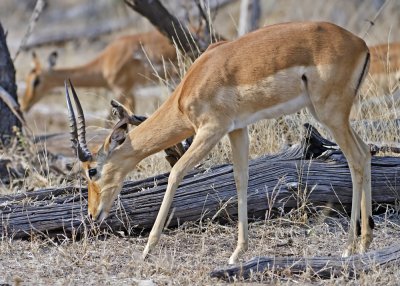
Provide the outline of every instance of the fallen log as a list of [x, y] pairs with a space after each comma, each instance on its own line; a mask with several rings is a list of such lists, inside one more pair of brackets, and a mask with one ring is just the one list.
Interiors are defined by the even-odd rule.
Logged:
[[262, 273], [267, 271], [281, 275], [292, 275], [301, 274], [307, 272], [313, 276], [321, 278], [327, 278], [336, 277], [344, 274], [353, 277], [360, 273], [368, 271], [374, 267], [396, 262], [400, 261], [400, 244], [388, 247], [361, 255], [356, 255], [345, 258], [336, 256], [316, 257], [255, 257], [243, 264], [230, 266], [226, 268], [217, 269], [211, 272], [211, 277], [222, 279], [230, 281], [240, 278], [246, 279], [251, 277], [252, 273]]
[[[305, 203], [318, 207], [328, 205], [340, 206], [342, 210], [349, 210], [351, 205], [352, 187], [350, 175], [345, 158], [333, 143], [326, 141], [322, 142], [314, 138], [308, 139], [313, 144], [309, 147], [306, 143], [293, 146], [278, 154], [265, 156], [251, 161], [248, 197], [248, 213], [250, 218], [263, 218], [267, 212], [282, 212], [295, 208]], [[0, 234], [16, 238], [28, 238], [33, 234], [44, 234], [48, 236], [68, 236], [81, 234], [92, 227], [86, 221], [87, 207], [87, 190], [83, 187], [79, 188], [69, 187], [43, 190], [19, 195], [0, 197]], [[196, 170], [189, 173], [182, 182], [175, 195], [170, 214], [169, 226], [174, 227], [186, 221], [197, 221], [205, 219], [222, 220], [237, 216], [236, 193], [231, 164], [225, 164], [203, 172]], [[107, 220], [98, 228], [112, 231], [125, 231], [129, 233], [151, 228], [158, 212], [167, 184], [168, 174], [162, 174], [141, 181], [133, 182], [125, 182], [121, 193]], [[400, 157], [377, 157], [372, 158], [372, 179], [373, 201], [377, 203], [392, 203], [400, 198]], [[308, 132], [309, 136], [315, 136], [316, 132]]]

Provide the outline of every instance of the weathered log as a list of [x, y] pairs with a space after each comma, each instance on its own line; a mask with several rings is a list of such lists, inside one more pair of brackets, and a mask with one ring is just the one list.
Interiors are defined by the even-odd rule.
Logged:
[[239, 278], [247, 279], [254, 273], [262, 273], [268, 271], [279, 274], [287, 275], [300, 274], [307, 272], [314, 276], [322, 278], [329, 278], [345, 274], [353, 277], [358, 274], [371, 270], [373, 267], [385, 265], [389, 263], [399, 262], [400, 258], [400, 244], [395, 245], [361, 255], [356, 255], [346, 258], [336, 256], [316, 257], [255, 257], [250, 260], [239, 265], [235, 265], [224, 268], [217, 269], [211, 272], [211, 277], [227, 280], [233, 280]]
[[[339, 205], [346, 209], [350, 209], [352, 193], [352, 187], [350, 175], [345, 158], [338, 149], [327, 147], [320, 158], [309, 160], [304, 157], [317, 158], [317, 153], [310, 155], [307, 150], [315, 150], [303, 144], [294, 146], [279, 154], [261, 157], [250, 162], [250, 175], [248, 195], [248, 212], [250, 218], [263, 218], [268, 210], [281, 212], [297, 207], [305, 201], [316, 206]], [[0, 226], [0, 234], [20, 238], [29, 238], [32, 233], [44, 233], [49, 236], [79, 234], [83, 233], [91, 225], [86, 225], [87, 203], [87, 193], [85, 188], [68, 187], [44, 190], [13, 196], [0, 197], [0, 215], [2, 222]], [[236, 217], [237, 213], [235, 185], [231, 165], [225, 164], [204, 172], [192, 171], [186, 176], [177, 190], [171, 210], [170, 228], [187, 221], [198, 221], [204, 219], [226, 219], [226, 216]], [[158, 212], [167, 185], [168, 173], [140, 181], [125, 183], [117, 204], [113, 208], [109, 217], [99, 228], [114, 231], [123, 230], [129, 232], [151, 228]], [[373, 201], [379, 203], [392, 203], [400, 198], [400, 177], [398, 173], [400, 165], [400, 157], [372, 157], [372, 179]], [[325, 146], [334, 145], [325, 141]]]
[[105, 23], [95, 26], [91, 26], [86, 29], [80, 30], [65, 31], [56, 33], [40, 33], [29, 39], [22, 47], [23, 50], [28, 50], [33, 48], [42, 46], [47, 45], [60, 45], [66, 42], [80, 39], [93, 40], [99, 37], [125, 28], [132, 24], [132, 19], [125, 19], [123, 20], [109, 21]]

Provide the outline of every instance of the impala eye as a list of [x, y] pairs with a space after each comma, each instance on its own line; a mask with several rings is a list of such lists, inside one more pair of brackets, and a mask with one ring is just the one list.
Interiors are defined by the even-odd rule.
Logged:
[[92, 177], [93, 177], [97, 174], [97, 170], [94, 168], [90, 169], [88, 171], [89, 178], [92, 179]]

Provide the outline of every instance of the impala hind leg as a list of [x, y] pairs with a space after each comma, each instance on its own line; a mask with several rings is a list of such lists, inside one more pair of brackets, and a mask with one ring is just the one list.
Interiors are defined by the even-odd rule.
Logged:
[[372, 202], [371, 179], [371, 160], [370, 149], [353, 130], [354, 135], [361, 146], [364, 146], [365, 153], [367, 158], [365, 164], [362, 189], [361, 204], [361, 236], [360, 253], [366, 252], [370, 245], [373, 239], [373, 235], [374, 223], [372, 216]]
[[205, 157], [223, 136], [227, 133], [217, 127], [213, 128], [204, 127], [199, 129], [190, 147], [172, 168], [168, 180], [167, 188], [159, 211], [156, 220], [150, 233], [148, 241], [143, 253], [143, 258], [145, 258], [151, 250], [155, 247], [159, 240], [173, 200], [174, 195], [179, 184], [187, 172], [200, 162], [199, 161]]
[[365, 251], [368, 247], [372, 240], [372, 228], [369, 222], [369, 217], [372, 213], [371, 200], [371, 173], [370, 169], [371, 157], [368, 146], [358, 137], [351, 127], [347, 118], [343, 118], [343, 120], [332, 120], [337, 123], [328, 122], [323, 122], [330, 130], [335, 140], [343, 152], [347, 160], [351, 174], [353, 191], [350, 227], [347, 246], [343, 253], [345, 257], [353, 254], [356, 250], [357, 242], [357, 238], [360, 226], [360, 209], [362, 216], [361, 232], [362, 238], [361, 251]]
[[234, 175], [238, 197], [238, 240], [236, 248], [229, 260], [229, 264], [237, 263], [240, 255], [248, 249], [248, 234], [247, 199], [247, 193], [249, 173], [248, 161], [249, 151], [249, 140], [247, 127], [239, 129], [229, 133], [229, 137], [232, 150], [232, 156]]

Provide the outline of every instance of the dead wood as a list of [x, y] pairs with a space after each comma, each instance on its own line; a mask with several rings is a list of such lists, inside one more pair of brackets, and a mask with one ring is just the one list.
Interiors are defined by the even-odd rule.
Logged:
[[176, 17], [169, 13], [162, 3], [158, 0], [123, 0], [129, 7], [149, 20], [158, 30], [172, 41], [172, 43], [176, 43], [178, 48], [184, 52], [197, 57], [199, 54], [198, 46], [202, 51], [208, 46], [205, 44], [200, 42], [195, 36], [191, 37], [188, 30]]
[[[21, 123], [8, 106], [10, 99], [17, 102], [17, 97], [15, 79], [15, 69], [12, 61], [10, 55], [6, 41], [6, 35], [0, 22], [0, 87], [5, 91], [1, 94], [7, 93], [9, 95], [7, 103], [0, 99], [0, 141], [5, 144], [9, 144], [11, 137], [14, 137], [16, 129], [21, 129]], [[2, 98], [6, 98], [3, 95]]]
[[[316, 208], [328, 205], [338, 206], [342, 210], [349, 210], [351, 205], [352, 187], [350, 175], [345, 158], [333, 143], [326, 142], [317, 148], [314, 148], [315, 142], [309, 149], [305, 143], [293, 146], [278, 154], [261, 157], [250, 162], [250, 175], [248, 195], [248, 212], [250, 218], [263, 218], [267, 212], [282, 213], [303, 204], [312, 205]], [[12, 196], [0, 196], [0, 216], [2, 220], [0, 227], [0, 234], [19, 238], [28, 238], [35, 233], [44, 233], [50, 236], [80, 234], [90, 227], [86, 224], [87, 204], [87, 188], [66, 187], [68, 188], [53, 188]], [[170, 228], [188, 221], [210, 220], [225, 220], [237, 217], [236, 193], [231, 164], [226, 164], [204, 171], [192, 171], [185, 177], [177, 191], [171, 210]], [[167, 184], [168, 174], [162, 174], [141, 181], [125, 183], [118, 202], [113, 208], [109, 217], [99, 228], [113, 231], [125, 230], [129, 233], [151, 228], [158, 212]], [[400, 162], [399, 157], [372, 157], [372, 179], [373, 201], [381, 204], [392, 203], [400, 198], [400, 177], [398, 173]], [[309, 132], [310, 136], [316, 132]]]
[[132, 20], [130, 19], [110, 21], [96, 26], [91, 26], [86, 29], [82, 30], [76, 30], [60, 32], [53, 34], [47, 32], [45, 33], [38, 34], [28, 40], [26, 44], [22, 45], [22, 50], [28, 50], [33, 48], [42, 46], [47, 45], [60, 45], [66, 42], [80, 39], [93, 40], [99, 37], [125, 28], [132, 24]]
[[267, 272], [274, 273], [285, 276], [302, 274], [307, 272], [310, 275], [322, 278], [327, 278], [336, 277], [340, 275], [347, 275], [351, 277], [370, 270], [374, 267], [386, 265], [390, 263], [398, 263], [400, 259], [400, 244], [395, 245], [361, 255], [356, 255], [346, 258], [336, 256], [314, 257], [255, 257], [248, 261], [242, 264], [214, 270], [210, 275], [213, 277], [228, 280], [232, 280], [240, 278], [246, 279], [257, 273], [263, 273]]

